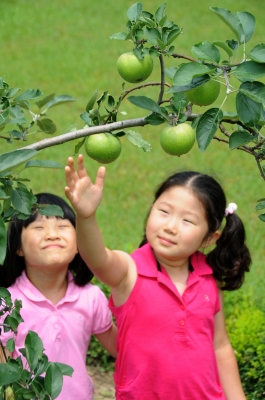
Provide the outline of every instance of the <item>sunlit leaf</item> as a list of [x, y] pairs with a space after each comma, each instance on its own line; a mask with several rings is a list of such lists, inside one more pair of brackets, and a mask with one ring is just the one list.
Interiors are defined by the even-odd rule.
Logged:
[[0, 172], [8, 171], [18, 167], [19, 166], [24, 163], [38, 154], [38, 151], [31, 149], [20, 149], [10, 152], [1, 154], [0, 157]]
[[215, 46], [211, 43], [207, 41], [205, 41], [197, 44], [192, 47], [192, 52], [198, 59], [207, 60], [212, 62], [217, 63], [220, 61], [220, 53], [217, 47]]
[[51, 100], [51, 101], [46, 104], [46, 109], [48, 109], [55, 106], [66, 103], [75, 101], [75, 98], [71, 97], [73, 96], [65, 95], [60, 95], [55, 97]]
[[260, 63], [265, 63], [265, 44], [259, 44], [253, 48], [253, 49], [246, 55], [254, 61]]
[[29, 89], [27, 90], [14, 99], [14, 102], [18, 102], [27, 100], [34, 99], [41, 96], [43, 93], [38, 89]]
[[265, 76], [265, 63], [257, 63], [253, 61], [246, 61], [239, 65], [238, 65], [234, 71], [234, 75], [236, 78], [242, 82], [244, 82], [248, 81], [252, 82], [256, 80]]
[[25, 165], [25, 168], [34, 167], [45, 168], [47, 168], [60, 169], [65, 167], [61, 164], [57, 162], [50, 160], [30, 160], [32, 161], [28, 161]]
[[143, 4], [139, 2], [138, 2], [134, 4], [127, 10], [127, 15], [130, 21], [134, 21], [134, 22], [138, 21], [139, 18], [141, 14], [143, 8]]

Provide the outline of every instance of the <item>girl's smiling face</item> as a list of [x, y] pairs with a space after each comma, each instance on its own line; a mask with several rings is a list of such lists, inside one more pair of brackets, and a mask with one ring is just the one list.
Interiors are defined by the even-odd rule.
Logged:
[[209, 230], [207, 221], [205, 216], [205, 212], [202, 204], [190, 189], [182, 186], [174, 186], [163, 192], [153, 205], [147, 222], [146, 231], [146, 236], [148, 241], [153, 249], [158, 260], [163, 264], [169, 263], [179, 265], [188, 260], [189, 257], [201, 247], [211, 244], [217, 239], [216, 232], [208, 237]]
[[73, 260], [77, 252], [76, 236], [76, 232], [74, 227], [68, 219], [65, 219], [53, 217], [48, 218], [44, 216], [38, 215], [36, 219], [25, 228], [23, 228], [21, 235], [21, 246], [18, 255], [24, 257], [26, 268], [68, 267], [69, 263]]

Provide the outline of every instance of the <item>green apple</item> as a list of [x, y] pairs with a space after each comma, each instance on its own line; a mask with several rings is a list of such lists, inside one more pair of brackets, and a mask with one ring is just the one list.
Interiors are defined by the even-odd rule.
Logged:
[[120, 75], [125, 81], [132, 83], [137, 83], [141, 82], [145, 80], [149, 77], [152, 72], [153, 68], [153, 61], [152, 57], [148, 54], [141, 60], [132, 52], [122, 54], [117, 61], [117, 68]]
[[181, 123], [175, 126], [169, 125], [161, 132], [160, 137], [160, 142], [161, 146], [166, 153], [173, 155], [179, 156], [183, 154], [188, 153], [194, 145], [196, 136], [195, 131], [188, 123]]

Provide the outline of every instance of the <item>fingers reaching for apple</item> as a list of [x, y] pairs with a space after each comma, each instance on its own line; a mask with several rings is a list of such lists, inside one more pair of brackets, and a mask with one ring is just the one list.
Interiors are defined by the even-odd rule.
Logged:
[[93, 215], [96, 211], [101, 201], [104, 184], [105, 172], [105, 167], [101, 166], [98, 170], [94, 185], [92, 182], [85, 168], [84, 163], [83, 156], [79, 154], [77, 161], [76, 169], [74, 163], [74, 159], [71, 157], [68, 158], [68, 163], [65, 169], [65, 175], [66, 181], [65, 194], [68, 200], [70, 201], [78, 216], [82, 218], [88, 218]]

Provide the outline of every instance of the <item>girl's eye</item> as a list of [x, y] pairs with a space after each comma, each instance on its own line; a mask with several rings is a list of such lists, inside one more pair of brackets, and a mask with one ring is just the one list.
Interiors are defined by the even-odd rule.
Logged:
[[168, 214], [168, 212], [166, 210], [162, 209], [158, 210], [163, 213]]
[[188, 223], [193, 224], [193, 222], [187, 219], [184, 219], [184, 221]]

